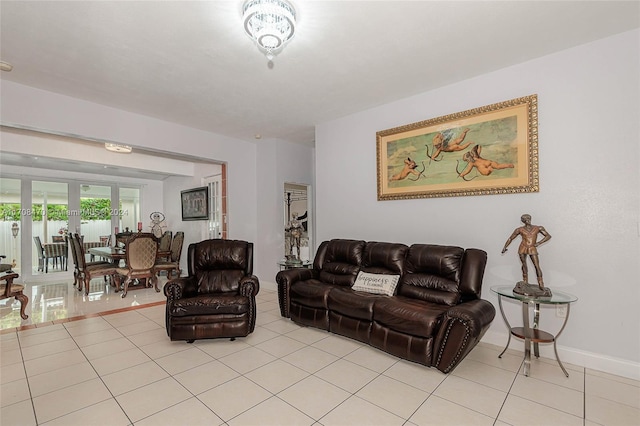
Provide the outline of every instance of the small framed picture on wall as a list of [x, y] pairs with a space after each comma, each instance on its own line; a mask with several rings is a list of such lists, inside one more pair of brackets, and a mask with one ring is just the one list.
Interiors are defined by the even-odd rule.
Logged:
[[207, 220], [209, 216], [208, 198], [209, 200], [208, 191], [208, 187], [201, 187], [182, 191], [181, 192], [182, 221], [201, 220]]

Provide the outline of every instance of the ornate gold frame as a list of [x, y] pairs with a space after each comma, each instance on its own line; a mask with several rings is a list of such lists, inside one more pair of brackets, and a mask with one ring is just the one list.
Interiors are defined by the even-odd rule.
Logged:
[[459, 196], [539, 192], [538, 159], [538, 117], [537, 94], [527, 96], [377, 132], [377, 185], [378, 201], [389, 200]]

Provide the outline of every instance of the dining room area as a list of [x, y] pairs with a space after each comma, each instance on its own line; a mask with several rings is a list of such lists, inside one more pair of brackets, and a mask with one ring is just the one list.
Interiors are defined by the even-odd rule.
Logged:
[[[16, 277], [23, 297], [8, 298], [0, 301], [0, 332], [36, 327], [131, 309], [144, 305], [165, 304], [165, 297], [161, 290], [168, 280], [181, 275], [180, 260], [184, 239], [184, 231], [164, 231], [159, 239], [152, 233], [123, 231], [104, 241], [84, 242], [81, 234], [74, 233], [65, 237], [66, 252], [55, 261], [49, 258], [43, 268], [59, 272], [54, 280], [40, 281], [25, 281], [17, 279], [20, 275], [14, 271], [9, 272]], [[67, 274], [61, 273], [64, 268], [69, 269]]]

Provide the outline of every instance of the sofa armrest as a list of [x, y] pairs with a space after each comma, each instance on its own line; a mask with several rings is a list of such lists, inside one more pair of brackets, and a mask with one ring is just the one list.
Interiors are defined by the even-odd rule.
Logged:
[[181, 277], [169, 281], [165, 284], [164, 289], [164, 293], [168, 300], [169, 301], [177, 300], [182, 298], [195, 296], [197, 293], [197, 286], [196, 281], [194, 277]]
[[239, 293], [243, 296], [253, 298], [258, 294], [259, 290], [259, 280], [257, 276], [253, 275], [247, 275], [241, 279], [239, 286]]
[[477, 299], [454, 306], [446, 311], [435, 342], [433, 365], [441, 371], [445, 373], [452, 371], [480, 340], [493, 320], [496, 312], [494, 306], [486, 300]]
[[302, 268], [295, 268], [281, 271], [276, 275], [276, 280], [278, 288], [278, 296], [281, 314], [284, 318], [289, 318], [289, 307], [289, 293], [292, 284], [298, 281], [304, 281], [310, 279], [319, 277], [319, 272], [314, 269]]

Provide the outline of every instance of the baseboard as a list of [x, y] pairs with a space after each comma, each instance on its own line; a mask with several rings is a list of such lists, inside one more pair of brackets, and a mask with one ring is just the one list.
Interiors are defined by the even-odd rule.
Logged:
[[[603, 372], [636, 380], [640, 380], [640, 363], [638, 363], [601, 354], [584, 351], [574, 348], [557, 345], [558, 354], [563, 364], [571, 364]], [[485, 343], [492, 344], [503, 348], [506, 344], [508, 337], [506, 333], [489, 331], [488, 330], [481, 341]], [[555, 359], [555, 356], [552, 344], [540, 344], [540, 356], [546, 358]], [[514, 350], [524, 352], [523, 343], [522, 339], [512, 337], [509, 347]]]

